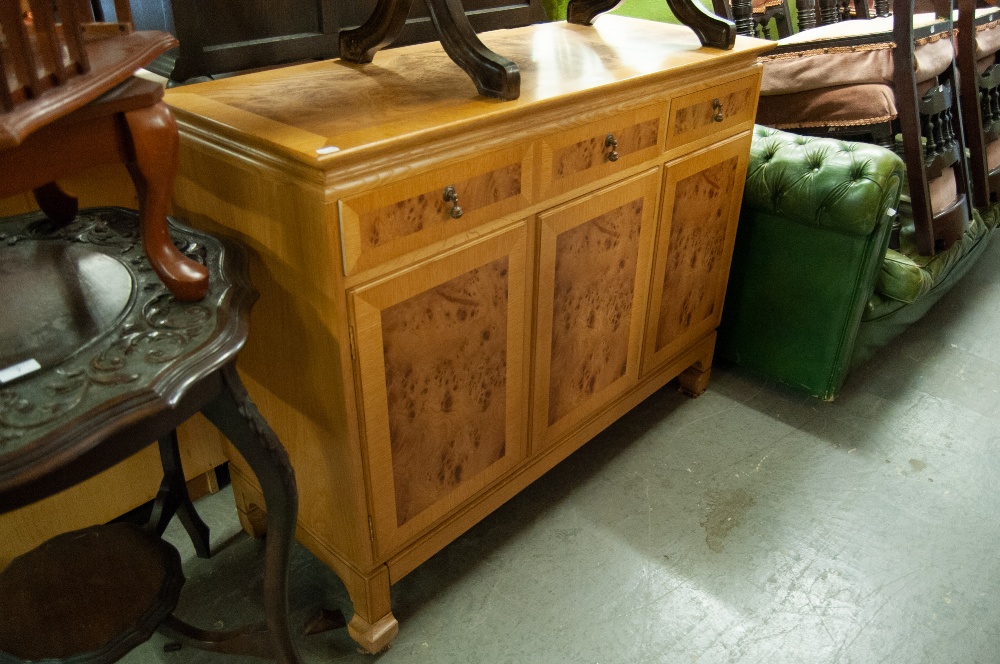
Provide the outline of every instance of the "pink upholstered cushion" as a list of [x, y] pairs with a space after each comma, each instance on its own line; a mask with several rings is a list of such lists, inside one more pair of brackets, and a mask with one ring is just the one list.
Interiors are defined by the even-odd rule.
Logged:
[[987, 144], [986, 149], [987, 165], [990, 171], [992, 171], [1000, 166], [1000, 140], [994, 140]]
[[[760, 60], [764, 67], [761, 95], [787, 94], [822, 88], [869, 83], [892, 84], [893, 73], [892, 50], [892, 17], [879, 17], [869, 20], [850, 20], [806, 30], [779, 41], [779, 46], [796, 44], [802, 48], [794, 52], [762, 56]], [[943, 32], [915, 42], [916, 77], [918, 82], [928, 81], [943, 72], [953, 60], [955, 51], [951, 32]], [[884, 35], [886, 40], [870, 44], [851, 46], [830, 46], [823, 43], [844, 37]], [[936, 20], [932, 13], [914, 15], [914, 27], [927, 26]]]
[[957, 201], [958, 197], [957, 183], [953, 167], [947, 167], [940, 176], [928, 182], [928, 188], [931, 201], [932, 214], [936, 215], [950, 207]]
[[887, 84], [871, 83], [761, 97], [755, 122], [762, 125], [791, 130], [813, 127], [869, 125], [892, 120], [898, 115], [892, 90]]

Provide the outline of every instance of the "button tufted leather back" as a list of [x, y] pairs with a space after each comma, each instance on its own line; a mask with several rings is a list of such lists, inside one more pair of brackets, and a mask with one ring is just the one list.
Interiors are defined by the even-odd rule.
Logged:
[[[833, 230], [846, 235], [868, 236], [887, 209], [897, 205], [905, 175], [904, 162], [891, 151], [875, 145], [818, 137], [803, 136], [757, 125], [754, 133], [743, 203], [757, 210], [782, 216], [805, 225]], [[858, 210], [878, 210], [878, 214], [859, 214]]]

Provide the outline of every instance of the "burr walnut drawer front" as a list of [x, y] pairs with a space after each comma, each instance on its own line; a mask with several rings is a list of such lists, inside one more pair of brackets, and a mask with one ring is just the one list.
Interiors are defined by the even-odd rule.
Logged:
[[656, 157], [663, 151], [663, 144], [666, 110], [666, 104], [654, 104], [566, 130], [540, 141], [540, 199], [551, 197], [612, 175]]
[[532, 149], [530, 144], [523, 144], [467, 160], [454, 162], [410, 178], [388, 184], [341, 201], [339, 210], [345, 275], [352, 275], [409, 252], [470, 230], [479, 225], [516, 212], [531, 203], [532, 185]]
[[752, 123], [755, 116], [760, 82], [757, 74], [677, 97], [672, 100], [667, 128], [666, 149], [670, 150], [701, 139], [717, 140], [745, 123]]

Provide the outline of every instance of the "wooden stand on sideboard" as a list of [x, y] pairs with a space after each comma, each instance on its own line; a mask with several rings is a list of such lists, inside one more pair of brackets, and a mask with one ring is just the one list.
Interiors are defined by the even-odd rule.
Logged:
[[[435, 43], [384, 52], [372, 65], [321, 62], [173, 89], [167, 95], [182, 128], [181, 171], [175, 199], [178, 215], [210, 231], [237, 235], [257, 252], [251, 275], [261, 294], [239, 366], [252, 396], [290, 452], [300, 490], [299, 540], [341, 576], [355, 605], [349, 632], [372, 652], [385, 648], [399, 629], [390, 607], [390, 586], [671, 379], [692, 395], [706, 389], [737, 223], [760, 81], [756, 57], [771, 44], [741, 36], [731, 51], [706, 48], [684, 27], [603, 15], [593, 27], [554, 23], [483, 34], [483, 42], [521, 65], [521, 97], [508, 103], [477, 97], [472, 83]], [[263, 502], [249, 475], [234, 463], [233, 483], [244, 526], [253, 531]]]

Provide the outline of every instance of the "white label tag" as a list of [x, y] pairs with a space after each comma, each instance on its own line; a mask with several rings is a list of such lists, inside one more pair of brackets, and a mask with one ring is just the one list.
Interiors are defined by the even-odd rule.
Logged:
[[29, 359], [19, 363], [0, 370], [0, 384], [5, 384], [25, 375], [29, 374], [41, 369], [41, 365], [34, 359]]

